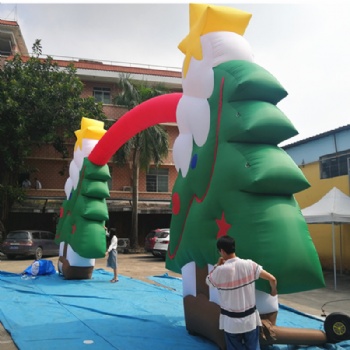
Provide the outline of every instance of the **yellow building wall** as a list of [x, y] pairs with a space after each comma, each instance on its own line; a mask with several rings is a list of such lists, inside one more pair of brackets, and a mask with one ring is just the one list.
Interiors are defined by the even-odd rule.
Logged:
[[[345, 175], [328, 179], [320, 179], [320, 175], [319, 162], [314, 162], [300, 167], [312, 187], [296, 194], [295, 197], [298, 202], [301, 209], [305, 208], [312, 205], [318, 201], [334, 187], [336, 187], [345, 194], [349, 196], [349, 177]], [[319, 256], [322, 268], [328, 270], [333, 270], [333, 256], [332, 233], [332, 224], [308, 224], [310, 234]], [[346, 273], [350, 273], [350, 224], [340, 224], [334, 226], [336, 266], [338, 271]]]

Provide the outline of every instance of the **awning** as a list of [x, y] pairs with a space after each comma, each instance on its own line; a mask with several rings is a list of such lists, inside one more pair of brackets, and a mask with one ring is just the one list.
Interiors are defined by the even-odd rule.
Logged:
[[[170, 201], [139, 201], [138, 206], [138, 214], [171, 214], [172, 212], [170, 206]], [[132, 212], [132, 200], [123, 200], [107, 199], [107, 204], [109, 212]]]
[[30, 198], [32, 199], [26, 199], [23, 201], [19, 203], [19, 202], [14, 203], [11, 209], [11, 212], [24, 213], [59, 213], [61, 205], [62, 205], [62, 200], [58, 199], [36, 199]]
[[[54, 213], [59, 214], [60, 209], [62, 205], [63, 199], [40, 199], [28, 198], [20, 203], [16, 203], [11, 207], [11, 212], [16, 213]], [[138, 214], [171, 214], [170, 201], [139, 201], [138, 206]], [[132, 212], [132, 201], [130, 200], [107, 199], [108, 212]]]

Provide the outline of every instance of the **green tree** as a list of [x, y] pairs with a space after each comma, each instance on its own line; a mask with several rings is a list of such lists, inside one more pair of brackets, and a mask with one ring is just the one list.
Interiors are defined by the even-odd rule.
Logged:
[[[126, 162], [130, 161], [132, 165], [132, 215], [131, 238], [131, 248], [138, 248], [138, 202], [139, 198], [138, 194], [139, 180], [139, 173], [140, 169], [148, 169], [152, 161], [157, 167], [162, 163], [162, 159], [168, 155], [169, 144], [168, 141], [168, 135], [165, 129], [161, 125], [156, 125], [145, 130], [139, 133], [127, 142], [123, 146], [116, 154], [114, 158], [115, 163], [123, 166]], [[130, 79], [130, 75], [126, 74], [121, 74], [120, 79], [118, 83], [119, 93], [115, 98], [114, 102], [119, 105], [124, 106], [129, 110], [151, 98], [167, 93], [166, 89], [161, 86], [152, 87], [145, 84], [137, 84]]]
[[83, 84], [76, 75], [76, 70], [72, 63], [64, 68], [58, 66], [51, 57], [41, 58], [42, 50], [40, 40], [36, 40], [32, 49], [34, 54], [30, 57], [22, 57], [17, 54], [10, 60], [6, 61], [0, 70], [0, 207], [1, 221], [6, 222], [11, 205], [16, 201], [24, 198], [25, 194], [20, 185], [19, 178], [21, 173], [31, 172], [27, 162], [27, 158], [35, 148], [45, 145], [51, 145], [65, 157], [67, 153], [65, 142], [79, 126], [82, 116], [102, 120], [107, 119], [103, 113], [101, 104], [96, 104], [93, 98], [81, 98]]

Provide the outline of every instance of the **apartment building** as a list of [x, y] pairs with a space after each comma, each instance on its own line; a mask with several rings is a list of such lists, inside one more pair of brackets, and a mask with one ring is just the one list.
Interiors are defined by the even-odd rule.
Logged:
[[[65, 197], [64, 187], [68, 174], [71, 157], [64, 158], [52, 147], [48, 146], [35, 150], [27, 160], [30, 168], [35, 170], [30, 176], [31, 188], [26, 189], [27, 199], [22, 203], [16, 203], [11, 210], [9, 229], [30, 228], [48, 229], [54, 231], [62, 201]], [[117, 92], [117, 83], [121, 73], [130, 74], [130, 79], [152, 85], [161, 84], [172, 92], [182, 92], [181, 70], [172, 70], [162, 67], [124, 65], [107, 61], [95, 61], [79, 58], [59, 58], [53, 57], [60, 67], [65, 67], [72, 62], [77, 70], [77, 75], [84, 84], [83, 97], [93, 96], [97, 102], [103, 102], [103, 110], [109, 121], [114, 122], [127, 112], [125, 108], [112, 104]], [[178, 134], [177, 124], [163, 124], [169, 135], [169, 153], [167, 157], [159, 168], [151, 165], [148, 171], [141, 170], [139, 181], [139, 236], [141, 245], [145, 235], [152, 229], [159, 227], [169, 227], [171, 215], [170, 204], [171, 193], [177, 174], [172, 158], [172, 146]], [[116, 228], [119, 237], [128, 237], [131, 229], [132, 170], [130, 164], [122, 168], [118, 167], [110, 160], [109, 166], [112, 179], [110, 183], [110, 197], [107, 201], [110, 219], [107, 224], [111, 228]], [[17, 53], [28, 57], [28, 52], [17, 22], [0, 20], [0, 54], [3, 62], [7, 57]], [[42, 185], [42, 189], [34, 189], [35, 178], [39, 179]], [[73, 137], [68, 146], [72, 157], [75, 139]]]
[[28, 51], [21, 32], [19, 24], [15, 21], [5, 20], [0, 19], [0, 57], [5, 58], [16, 53], [19, 53], [24, 56], [29, 56]]

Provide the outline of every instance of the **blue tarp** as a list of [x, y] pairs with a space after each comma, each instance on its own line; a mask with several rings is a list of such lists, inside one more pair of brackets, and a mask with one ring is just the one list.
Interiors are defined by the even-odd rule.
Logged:
[[[217, 349], [216, 345], [202, 337], [189, 335], [185, 328], [181, 279], [167, 276], [150, 276], [149, 278], [162, 286], [155, 285], [120, 275], [118, 283], [109, 283], [112, 274], [102, 269], [95, 269], [91, 280], [64, 280], [59, 274], [32, 277], [0, 271], [0, 320], [20, 350], [61, 349], [68, 350], [91, 349], [106, 350], [111, 349], [132, 350], [163, 349], [175, 350]], [[284, 326], [322, 329], [324, 322], [287, 308], [281, 307], [278, 316], [278, 324]], [[328, 349], [350, 349], [350, 342], [343, 342], [336, 345], [328, 345]], [[275, 346], [270, 349], [288, 349], [288, 346]], [[303, 349], [312, 349], [317, 347], [303, 347]]]

